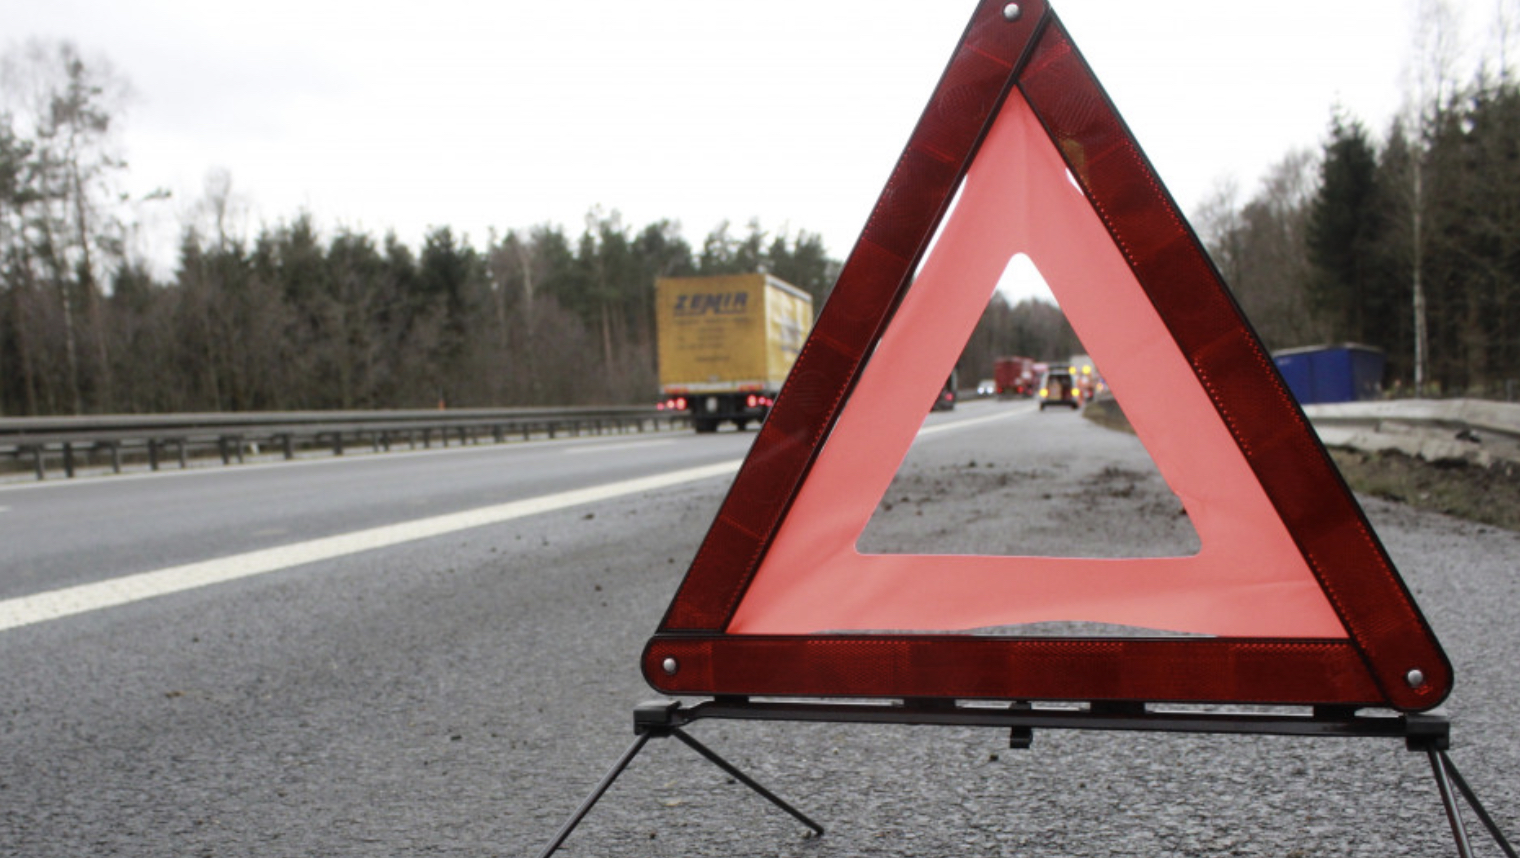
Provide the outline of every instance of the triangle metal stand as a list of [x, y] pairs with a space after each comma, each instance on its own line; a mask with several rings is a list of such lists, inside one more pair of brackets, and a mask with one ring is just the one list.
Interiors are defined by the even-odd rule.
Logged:
[[677, 738], [730, 775], [797, 819], [819, 836], [824, 833], [823, 827], [758, 783], [727, 761], [679, 728], [703, 716], [691, 717], [696, 708], [683, 710], [679, 701], [668, 700], [643, 703], [636, 708], [634, 715], [636, 740], [593, 790], [587, 798], [561, 828], [551, 843], [539, 854], [539, 858], [547, 858], [554, 853], [611, 785], [652, 738], [663, 737]]
[[1460, 858], [1473, 858], [1471, 843], [1457, 797], [1459, 793], [1507, 858], [1520, 857], [1449, 756], [1450, 720], [1438, 711], [1413, 714], [1361, 714], [1353, 707], [1315, 707], [1309, 714], [1262, 714], [1204, 711], [1169, 711], [1130, 701], [1097, 701], [1082, 707], [1035, 707], [1027, 703], [994, 704], [935, 699], [911, 699], [898, 702], [860, 702], [842, 703], [754, 700], [744, 697], [720, 697], [688, 706], [674, 699], [641, 703], [634, 711], [635, 741], [565, 823], [538, 858], [546, 858], [556, 852], [601, 797], [651, 739], [674, 737], [812, 830], [811, 836], [822, 836], [824, 828], [681, 729], [701, 719], [1001, 727], [1009, 730], [1011, 748], [1029, 748], [1036, 728], [1358, 738], [1403, 738], [1408, 750], [1427, 755]]

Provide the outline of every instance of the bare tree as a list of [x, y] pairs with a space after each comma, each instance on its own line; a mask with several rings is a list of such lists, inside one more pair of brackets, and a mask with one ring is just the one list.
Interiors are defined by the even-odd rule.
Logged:
[[[106, 264], [122, 259], [124, 231], [113, 179], [126, 164], [116, 152], [112, 121], [123, 107], [130, 89], [103, 58], [84, 59], [71, 43], [32, 41], [22, 52], [7, 55], [0, 66], [7, 111], [33, 146], [29, 163], [35, 196], [21, 222], [20, 240], [29, 245], [25, 258], [39, 262], [61, 305], [70, 407], [77, 413], [85, 410], [85, 383], [89, 383], [97, 409], [111, 407], [111, 366], [103, 307], [103, 284], [109, 280]], [[82, 323], [92, 353], [88, 379], [81, 362], [78, 330]]]
[[1490, 31], [1491, 37], [1492, 63], [1501, 82], [1509, 82], [1512, 78], [1512, 55], [1517, 40], [1520, 36], [1520, 0], [1495, 0], [1495, 11], [1493, 25]]
[[1426, 231], [1425, 151], [1428, 141], [1442, 121], [1442, 115], [1456, 95], [1456, 67], [1463, 51], [1457, 12], [1448, 0], [1419, 0], [1413, 30], [1411, 62], [1405, 69], [1406, 104], [1404, 110], [1412, 132], [1414, 150], [1409, 174], [1410, 258], [1413, 341], [1413, 383], [1416, 396], [1423, 395], [1426, 387], [1429, 356], [1428, 323], [1424, 266]]
[[233, 180], [230, 170], [218, 167], [208, 170], [203, 179], [203, 197], [196, 205], [197, 216], [206, 218], [210, 236], [214, 237], [216, 249], [225, 250], [234, 241], [242, 237], [239, 225], [245, 206], [241, 197], [233, 192]]
[[1317, 162], [1310, 150], [1295, 150], [1271, 166], [1255, 194], [1246, 203], [1239, 202], [1237, 186], [1231, 181], [1222, 182], [1195, 215], [1201, 238], [1248, 319], [1269, 348], [1283, 348], [1320, 342], [1329, 334], [1312, 313], [1307, 296], [1308, 258], [1305, 243], [1305, 229], [1309, 202], [1313, 194]]

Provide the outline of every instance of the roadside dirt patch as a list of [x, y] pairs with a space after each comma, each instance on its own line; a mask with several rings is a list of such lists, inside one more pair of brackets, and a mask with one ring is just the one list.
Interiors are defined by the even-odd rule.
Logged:
[[1487, 467], [1460, 460], [1450, 460], [1434, 463], [1395, 452], [1369, 453], [1345, 449], [1332, 449], [1330, 454], [1354, 492], [1512, 530], [1520, 530], [1520, 463], [1499, 462]]

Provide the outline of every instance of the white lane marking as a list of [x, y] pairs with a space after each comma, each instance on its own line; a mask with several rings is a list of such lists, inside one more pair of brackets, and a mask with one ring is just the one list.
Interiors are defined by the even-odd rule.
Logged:
[[675, 443], [674, 439], [662, 439], [651, 441], [633, 441], [629, 442], [600, 444], [578, 447], [567, 447], [560, 451], [565, 455], [572, 455], [626, 450], [631, 448], [646, 449], [652, 446], [661, 446]]
[[501, 504], [483, 508], [384, 526], [211, 560], [171, 567], [37, 594], [0, 601], [0, 631], [248, 577], [357, 553], [562, 509], [735, 473], [741, 462], [736, 460]]
[[929, 436], [945, 432], [960, 430], [969, 428], [989, 422], [1026, 417], [1035, 413], [1034, 409], [1023, 409], [991, 415], [966, 419], [954, 422], [949, 422], [921, 428], [917, 437]]

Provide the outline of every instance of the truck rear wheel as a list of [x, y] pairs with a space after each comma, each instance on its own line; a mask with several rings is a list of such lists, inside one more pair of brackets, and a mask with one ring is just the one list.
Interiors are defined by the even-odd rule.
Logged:
[[711, 418], [693, 418], [693, 427], [697, 433], [711, 433], [716, 432], [718, 425], [718, 420]]

